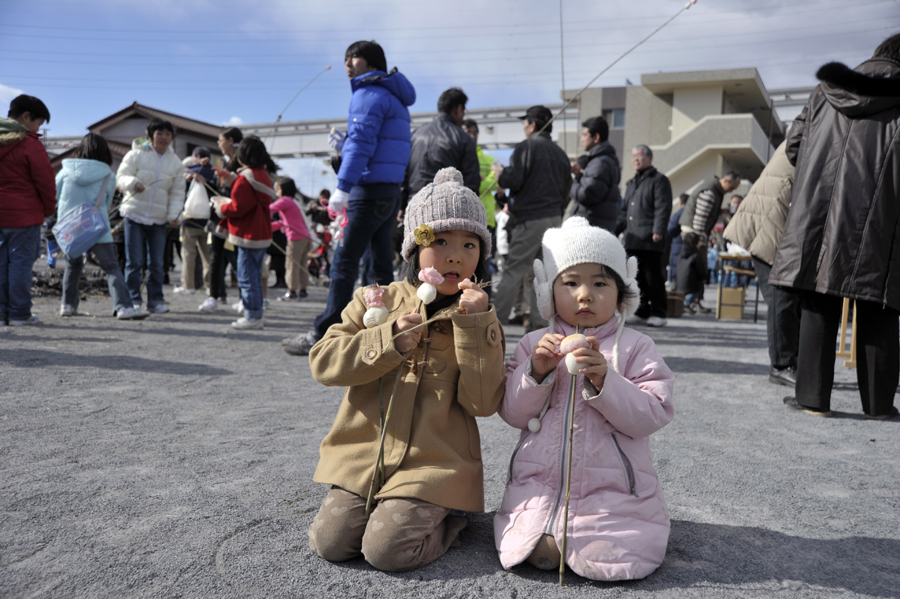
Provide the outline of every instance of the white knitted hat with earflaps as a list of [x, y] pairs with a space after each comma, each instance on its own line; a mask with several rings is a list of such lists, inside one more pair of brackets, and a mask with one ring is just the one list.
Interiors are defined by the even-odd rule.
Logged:
[[636, 257], [628, 258], [624, 248], [614, 235], [603, 229], [591, 226], [585, 218], [575, 216], [566, 220], [561, 227], [548, 229], [542, 238], [543, 260], [534, 260], [534, 287], [541, 316], [549, 321], [551, 334], [556, 313], [553, 296], [553, 284], [560, 273], [573, 266], [585, 263], [601, 264], [615, 271], [633, 294], [617, 307], [616, 316], [618, 323], [612, 360], [612, 368], [618, 373], [618, 344], [626, 318], [634, 313], [640, 305], [639, 289], [636, 280], [638, 266]]

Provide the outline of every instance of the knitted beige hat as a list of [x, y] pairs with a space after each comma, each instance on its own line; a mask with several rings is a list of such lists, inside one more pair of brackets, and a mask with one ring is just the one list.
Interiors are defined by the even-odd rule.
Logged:
[[485, 258], [491, 255], [491, 240], [484, 208], [478, 196], [463, 184], [463, 176], [456, 168], [450, 167], [439, 170], [432, 183], [427, 185], [414, 196], [407, 207], [404, 218], [404, 237], [401, 254], [407, 262], [417, 246], [416, 241], [417, 231], [420, 236], [447, 231], [454, 230], [464, 230], [477, 234], [481, 239], [481, 257]]

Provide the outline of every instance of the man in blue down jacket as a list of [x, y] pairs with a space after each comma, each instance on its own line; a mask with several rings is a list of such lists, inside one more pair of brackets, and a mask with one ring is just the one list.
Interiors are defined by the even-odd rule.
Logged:
[[348, 222], [343, 231], [343, 239], [336, 247], [330, 273], [331, 280], [326, 310], [316, 318], [313, 329], [306, 334], [283, 341], [285, 352], [294, 355], [306, 355], [332, 324], [340, 322], [342, 311], [351, 300], [361, 257], [371, 245], [374, 275], [380, 284], [387, 285], [393, 281], [391, 236], [401, 199], [400, 185], [403, 181], [410, 152], [410, 118], [408, 107], [416, 101], [415, 87], [395, 68], [389, 74], [383, 49], [376, 42], [360, 41], [350, 45], [345, 54], [345, 66], [353, 94], [350, 104], [346, 139], [342, 147], [337, 189], [330, 199], [329, 205], [337, 213], [347, 210]]
[[572, 215], [585, 217], [592, 225], [613, 232], [615, 228], [620, 201], [619, 185], [621, 177], [621, 167], [614, 147], [608, 142], [609, 126], [604, 117], [594, 117], [583, 122], [581, 142], [584, 150], [588, 152], [588, 161], [583, 170], [575, 163], [571, 166], [576, 179], [572, 184], [569, 194], [575, 205]]

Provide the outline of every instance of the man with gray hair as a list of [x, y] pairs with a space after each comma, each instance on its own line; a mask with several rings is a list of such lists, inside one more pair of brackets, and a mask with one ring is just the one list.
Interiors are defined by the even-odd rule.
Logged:
[[626, 185], [626, 189], [616, 228], [616, 234], [624, 233], [624, 245], [627, 253], [638, 258], [638, 271], [637, 280], [641, 296], [639, 309], [629, 318], [628, 323], [659, 327], [666, 325], [667, 297], [665, 285], [663, 258], [668, 221], [672, 211], [672, 190], [668, 178], [652, 166], [652, 151], [648, 146], [641, 144], [632, 149], [632, 163], [636, 174]]

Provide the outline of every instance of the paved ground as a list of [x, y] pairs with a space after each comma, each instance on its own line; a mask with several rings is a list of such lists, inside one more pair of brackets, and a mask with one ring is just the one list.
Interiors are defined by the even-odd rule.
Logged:
[[[473, 515], [458, 547], [423, 570], [401, 574], [379, 573], [360, 560], [333, 565], [311, 555], [305, 532], [326, 490], [311, 481], [320, 440], [330, 427], [343, 390], [318, 386], [310, 377], [307, 359], [287, 356], [280, 350], [280, 338], [306, 328], [324, 305], [324, 290], [315, 290], [304, 304], [272, 303], [265, 331], [235, 332], [229, 326], [234, 313], [200, 314], [195, 310], [202, 297], [174, 297], [166, 287], [174, 312], [139, 322], [120, 322], [108, 316], [109, 298], [90, 299], [81, 305], [90, 315], [59, 319], [57, 300], [41, 298], [34, 308], [45, 324], [31, 328], [0, 327], [0, 597], [105, 598], [150, 597], [429, 597], [444, 598], [589, 597], [900, 597], [900, 422], [861, 419], [854, 372], [837, 365], [836, 418], [825, 419], [787, 411], [781, 403], [785, 388], [768, 384], [764, 325], [695, 316], [672, 321], [665, 329], [649, 331], [676, 375], [676, 420], [652, 438], [653, 451], [672, 517], [672, 532], [665, 563], [644, 581], [607, 585], [568, 575], [568, 589], [556, 586], [556, 575], [522, 567], [504, 572], [493, 549], [491, 513]], [[486, 470], [486, 506], [494, 510], [502, 496], [505, 470], [518, 434], [496, 417], [480, 421]], [[522, 329], [507, 327], [511, 350]]]

